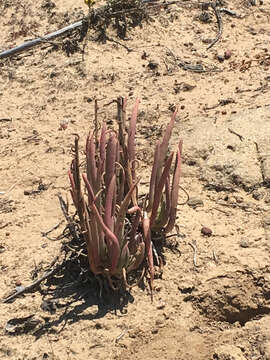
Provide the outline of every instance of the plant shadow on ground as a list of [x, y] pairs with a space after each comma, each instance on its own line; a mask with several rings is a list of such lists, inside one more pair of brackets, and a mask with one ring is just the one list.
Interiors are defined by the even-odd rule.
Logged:
[[[82, 320], [93, 320], [102, 318], [109, 313], [113, 313], [117, 315], [117, 313], [124, 314], [127, 312], [126, 307], [135, 300], [129, 291], [124, 290], [114, 291], [109, 288], [104, 280], [98, 279], [88, 271], [82, 277], [80, 265], [68, 260], [61, 272], [46, 281], [46, 283], [40, 291], [42, 298], [41, 309], [49, 315], [43, 315], [45, 323], [36, 330], [33, 334], [37, 340], [43, 335], [47, 333], [60, 333], [65, 329], [66, 325], [70, 325]], [[97, 310], [89, 314], [89, 310], [93, 307], [97, 307]], [[84, 313], [87, 309], [88, 313]]]
[[[90, 271], [87, 256], [86, 257], [87, 250], [82, 238], [78, 234], [73, 237], [69, 233], [63, 243], [61, 252], [65, 254], [65, 258], [62, 263], [61, 270], [53, 276], [48, 278], [39, 290], [42, 297], [41, 309], [49, 315], [42, 315], [46, 322], [36, 330], [33, 334], [37, 340], [42, 336], [48, 333], [61, 333], [67, 326], [82, 320], [95, 320], [103, 318], [109, 313], [122, 316], [126, 314], [128, 305], [134, 302], [134, 298], [130, 290], [122, 288], [116, 291], [111, 289], [106, 279], [96, 276]], [[153, 239], [155, 251], [154, 264], [159, 271], [156, 272], [155, 278], [162, 278], [162, 268], [166, 263], [165, 249], [166, 249], [181, 256], [181, 252], [178, 247], [179, 243], [175, 241], [176, 234], [172, 234], [165, 243], [163, 237]], [[144, 273], [143, 269], [146, 265], [144, 262], [139, 269], [129, 274], [129, 280], [134, 286], [135, 282], [141, 290], [149, 292], [149, 285], [146, 277], [140, 275]], [[93, 307], [97, 307], [96, 311], [89, 313]]]
[[[33, 332], [33, 336], [37, 339], [48, 333], [60, 333], [65, 329], [66, 325], [70, 325], [82, 320], [95, 320], [100, 319], [111, 313], [117, 316], [122, 316], [126, 314], [128, 305], [134, 302], [134, 298], [130, 291], [122, 288], [116, 291], [110, 288], [106, 279], [94, 275], [89, 269], [88, 260], [86, 256], [86, 247], [80, 236], [73, 237], [69, 235], [63, 243], [62, 250], [66, 257], [62, 263], [61, 270], [53, 276], [48, 278], [39, 290], [42, 297], [41, 308], [44, 312], [42, 316], [46, 322]], [[165, 265], [167, 260], [164, 254], [164, 249], [166, 248], [173, 252], [176, 252], [181, 254], [176, 243], [172, 240], [168, 241], [167, 245], [163, 247], [161, 239], [156, 239], [155, 244], [156, 257]], [[131, 273], [129, 280], [134, 284], [137, 282], [138, 287], [144, 291], [149, 291], [146, 278], [141, 276], [142, 270], [146, 264], [142, 264], [139, 270]], [[162, 277], [162, 267], [161, 271], [156, 273], [156, 277]], [[97, 310], [90, 313], [92, 307]], [[81, 250], [74, 251], [74, 247]], [[157, 259], [153, 262], [157, 265]]]

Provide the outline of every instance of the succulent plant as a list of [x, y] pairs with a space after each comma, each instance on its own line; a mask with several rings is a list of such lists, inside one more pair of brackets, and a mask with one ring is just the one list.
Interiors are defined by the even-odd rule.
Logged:
[[139, 196], [139, 185], [140, 179], [136, 173], [136, 154], [135, 139], [139, 100], [136, 101], [130, 120], [128, 131], [125, 130], [126, 116], [126, 99], [119, 98], [117, 102], [118, 106], [118, 131], [109, 130], [104, 123], [99, 135], [96, 130], [88, 135], [86, 143], [86, 169], [81, 178], [78, 142], [79, 138], [75, 137], [75, 155], [69, 173], [72, 199], [77, 211], [82, 235], [86, 244], [90, 269], [94, 274], [105, 276], [113, 289], [117, 288], [121, 283], [128, 287], [126, 276], [133, 270], [136, 270], [147, 262], [151, 287], [154, 277], [154, 266], [151, 236], [153, 232], [164, 233], [171, 231], [175, 223], [177, 207], [181, 161], [182, 141], [178, 145], [171, 185], [170, 182], [173, 152], [167, 157], [168, 146], [175, 120], [176, 112], [174, 113], [161, 142], [157, 143], [151, 176], [149, 193], [143, 201]]

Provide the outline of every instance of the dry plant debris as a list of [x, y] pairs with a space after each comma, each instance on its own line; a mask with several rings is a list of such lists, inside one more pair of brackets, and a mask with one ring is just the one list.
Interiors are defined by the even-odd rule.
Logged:
[[120, 39], [126, 39], [128, 30], [137, 26], [142, 26], [142, 23], [149, 20], [152, 14], [159, 13], [162, 8], [165, 9], [172, 5], [187, 7], [199, 7], [203, 11], [199, 17], [202, 22], [206, 23], [210, 21], [202, 20], [205, 17], [210, 20], [210, 15], [205, 11], [210, 7], [214, 11], [217, 21], [218, 31], [215, 39], [211, 41], [207, 48], [208, 51], [211, 48], [220, 40], [223, 30], [223, 25], [221, 13], [224, 13], [233, 17], [239, 17], [235, 12], [225, 8], [220, 7], [223, 3], [218, 1], [201, 3], [193, 2], [186, 3], [185, 1], [177, 0], [160, 2], [155, 0], [129, 0], [124, 2], [121, 0], [108, 0], [105, 5], [93, 10], [92, 6], [96, 1], [88, 0], [84, 0], [89, 7], [89, 15], [65, 27], [50, 33], [25, 42], [19, 46], [0, 52], [0, 59], [9, 58], [17, 54], [30, 49], [38, 45], [45, 44], [51, 45], [55, 49], [60, 48], [59, 44], [53, 41], [56, 37], [66, 36], [73, 32], [75, 36], [71, 36], [62, 42], [61, 47], [68, 56], [78, 51], [84, 53], [84, 49], [80, 48], [79, 44], [86, 36], [89, 30], [93, 30], [95, 40], [103, 42], [111, 41], [121, 45], [128, 51], [133, 51], [108, 35], [108, 29], [112, 28]]

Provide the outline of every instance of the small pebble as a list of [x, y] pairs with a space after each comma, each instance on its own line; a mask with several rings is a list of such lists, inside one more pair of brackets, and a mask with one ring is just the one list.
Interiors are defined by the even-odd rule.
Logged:
[[168, 313], [164, 312], [163, 311], [163, 315], [166, 320], [167, 320], [171, 317], [170, 316]]
[[68, 127], [68, 120], [64, 120], [60, 122], [58, 130], [62, 131], [60, 130], [66, 130]]
[[152, 334], [157, 334], [159, 330], [157, 329], [159, 328], [156, 328], [152, 329], [151, 333], [152, 331]]
[[198, 207], [203, 207], [204, 205], [203, 201], [200, 199], [194, 198], [190, 198], [188, 201], [188, 205], [193, 208], [196, 209]]
[[243, 238], [240, 242], [240, 247], [244, 248], [248, 248], [250, 246], [248, 241], [244, 239]]
[[252, 193], [252, 197], [256, 200], [260, 200], [264, 198], [264, 194], [265, 195], [263, 191], [258, 190], [254, 190]]
[[245, 200], [244, 199], [241, 195], [235, 195], [234, 198], [236, 202], [236, 203], [240, 204], [241, 203]]
[[226, 50], [224, 53], [224, 59], [229, 60], [227, 59], [231, 58], [232, 54], [231, 50]]
[[224, 56], [220, 55], [217, 55], [217, 60], [220, 62], [224, 62], [225, 58], [224, 60]]
[[95, 328], [99, 330], [100, 329], [102, 329], [102, 324], [98, 322], [94, 325]]
[[192, 293], [195, 288], [193, 284], [188, 283], [184, 283], [184, 284], [178, 286], [179, 291], [183, 294], [188, 294]]
[[159, 310], [162, 309], [164, 309], [166, 304], [164, 303], [166, 302], [162, 302], [158, 304], [156, 308]]
[[206, 227], [202, 227], [201, 232], [204, 236], [206, 236], [210, 237], [212, 234], [212, 230], [210, 228]]
[[22, 282], [18, 279], [16, 279], [15, 284], [17, 286], [21, 286], [22, 284]]
[[149, 55], [144, 51], [143, 50], [143, 55], [142, 53], [141, 58], [142, 60], [146, 60]]
[[148, 65], [147, 65], [149, 69], [154, 70], [156, 70], [158, 68], [159, 64], [158, 63], [153, 61], [149, 61]]
[[26, 288], [22, 285], [18, 286], [15, 287], [16, 292], [19, 292], [24, 290]]

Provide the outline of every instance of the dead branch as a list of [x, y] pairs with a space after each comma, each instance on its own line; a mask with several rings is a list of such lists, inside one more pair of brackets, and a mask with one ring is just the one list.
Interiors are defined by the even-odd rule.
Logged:
[[44, 43], [44, 41], [48, 41], [60, 36], [61, 36], [69, 32], [82, 26], [83, 24], [83, 20], [81, 20], [76, 22], [61, 29], [46, 35], [43, 37], [39, 37], [33, 40], [28, 41], [22, 44], [11, 49], [9, 49], [0, 53], [0, 59], [6, 58], [22, 52], [32, 48], [42, 43]]
[[218, 28], [218, 32], [215, 38], [210, 44], [207, 48], [207, 50], [208, 50], [214, 46], [219, 40], [221, 37], [223, 30], [223, 24], [221, 15], [219, 10], [214, 3], [211, 3], [210, 5], [212, 8], [215, 14], [217, 20]]
[[236, 132], [230, 128], [228, 128], [228, 131], [233, 134], [237, 136], [237, 138], [238, 136], [240, 140], [243, 141], [244, 139], [244, 137]]
[[13, 300], [22, 294], [30, 292], [42, 282], [57, 273], [65, 264], [64, 261], [62, 264], [58, 264], [56, 267], [51, 270], [47, 272], [40, 278], [36, 280], [31, 284], [25, 287], [23, 287], [14, 293], [10, 295], [2, 300], [3, 303], [7, 303]]
[[[85, 29], [83, 28], [88, 26], [89, 22], [94, 23], [101, 17], [110, 17], [112, 18], [120, 14], [124, 14], [133, 13], [139, 10], [136, 7], [132, 8], [124, 9], [110, 13], [108, 5], [105, 5], [93, 10], [88, 16], [82, 18], [82, 19], [63, 28], [43, 36], [34, 39], [26, 42], [13, 48], [0, 52], [0, 59], [8, 58], [37, 46], [45, 42], [50, 43], [51, 40], [64, 35], [73, 31], [80, 28]], [[165, 8], [172, 5], [176, 4], [179, 6], [186, 6], [187, 4], [183, 1], [179, 0], [167, 1], [161, 2], [153, 0], [142, 0], [141, 3], [145, 8], [149, 6], [149, 9], [159, 8]], [[196, 3], [192, 3], [193, 6]], [[126, 49], [129, 51], [131, 49]], [[111, 41], [111, 39], [107, 39]]]

